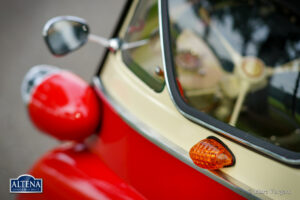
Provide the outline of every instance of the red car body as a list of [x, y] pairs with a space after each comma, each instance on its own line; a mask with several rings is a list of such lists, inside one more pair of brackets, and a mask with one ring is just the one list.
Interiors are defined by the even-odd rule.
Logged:
[[[76, 140], [80, 140], [90, 134], [92, 130], [87, 129], [85, 134], [81, 127], [94, 128], [100, 118], [100, 127], [97, 135], [84, 142], [67, 142], [49, 152], [37, 161], [28, 173], [36, 177], [43, 178], [43, 192], [39, 194], [22, 193], [17, 196], [18, 199], [220, 199], [243, 199], [243, 197], [207, 176], [201, 173], [159, 147], [143, 136], [124, 120], [114, 109], [101, 91], [94, 89], [93, 94], [97, 94], [99, 102], [95, 103], [95, 98], [91, 92], [91, 86], [86, 86], [75, 76], [66, 72], [62, 72], [47, 79], [48, 83], [36, 88], [34, 96], [35, 101], [29, 103], [28, 109], [33, 123], [37, 125], [39, 129], [59, 139], [67, 140], [70, 135], [74, 136]], [[62, 109], [62, 105], [69, 108], [73, 108], [74, 114], [78, 109], [88, 113], [86, 117], [78, 119], [74, 127], [74, 122], [60, 119], [68, 119], [70, 114]], [[117, 35], [124, 18], [132, 2], [127, 2], [113, 36]], [[109, 51], [107, 51], [97, 73], [101, 70]], [[82, 109], [74, 106], [74, 99], [82, 105]], [[51, 96], [51, 98], [43, 99], [44, 94]], [[41, 111], [44, 107], [47, 107], [47, 112]], [[60, 90], [62, 94], [57, 94]]]
[[[190, 101], [187, 97], [184, 85], [170, 70], [172, 66], [164, 63], [164, 71], [154, 61], [151, 70], [144, 68], [131, 68], [126, 62], [121, 47], [124, 43], [122, 33], [143, 29], [138, 26], [129, 26], [133, 12], [140, 11], [137, 5], [142, 1], [128, 1], [111, 38], [116, 42], [119, 49], [114, 49], [109, 46], [95, 75], [92, 84], [88, 84], [72, 73], [47, 66], [40, 66], [31, 72], [31, 76], [25, 76], [24, 97], [32, 122], [42, 131], [65, 142], [39, 159], [27, 174], [43, 179], [43, 193], [23, 193], [18, 195], [17, 199], [236, 199], [281, 198], [281, 195], [291, 195], [292, 199], [299, 194], [296, 187], [299, 179], [299, 171], [289, 165], [283, 165], [281, 162], [290, 161], [284, 164], [295, 164], [300, 161], [286, 158], [264, 149], [266, 141], [244, 134], [245, 142], [237, 137], [230, 137], [219, 129], [214, 129], [213, 125], [228, 126], [223, 123], [207, 123], [197, 120], [202, 112], [189, 112], [192, 107], [185, 105]], [[166, 2], [161, 0], [159, 4], [160, 20], [160, 35], [158, 36], [156, 20], [156, 3], [149, 11], [148, 19], [153, 29], [150, 38], [137, 41], [135, 37], [127, 44], [150, 40], [155, 42], [142, 54], [150, 60], [158, 54], [150, 55], [152, 51], [161, 54], [172, 52], [171, 45], [165, 46], [166, 41], [171, 43], [168, 35], [162, 30], [168, 30], [168, 8]], [[220, 148], [201, 145], [206, 139], [211, 139], [218, 143]], [[82, 20], [83, 26], [79, 22], [79, 27], [84, 28], [87, 41], [88, 28]], [[229, 156], [218, 157], [220, 149], [227, 152]], [[71, 51], [68, 46], [57, 46], [67, 53]], [[266, 143], [270, 149], [280, 151], [274, 145]], [[188, 7], [191, 1], [187, 1], [188, 6], [180, 6], [175, 11]], [[230, 164], [221, 163], [230, 157]], [[142, 26], [146, 25], [140, 22], [137, 14], [136, 21]], [[193, 35], [188, 31], [182, 33], [188, 33], [185, 39]], [[78, 19], [68, 15], [65, 19]], [[239, 130], [229, 126], [231, 132]], [[174, 90], [169, 97], [166, 91]], [[205, 16], [205, 11], [200, 9], [200, 14]], [[48, 21], [58, 20], [62, 17], [57, 17]], [[177, 144], [186, 139], [181, 146]], [[211, 122], [213, 118], [204, 118]], [[190, 53], [190, 58], [197, 58]], [[254, 145], [257, 140], [260, 146]], [[52, 27], [47, 22], [46, 27]], [[164, 61], [168, 60], [165, 54]], [[147, 69], [152, 75], [147, 74]], [[163, 106], [168, 104], [168, 109]], [[211, 80], [209, 76], [205, 80]], [[214, 168], [208, 168], [214, 164]], [[132, 62], [133, 67], [137, 64]], [[151, 107], [151, 103], [156, 105]]]
[[44, 185], [44, 189], [42, 194], [21, 194], [18, 199], [243, 199], [243, 197], [189, 166], [179, 160], [166, 152], [142, 136], [125, 122], [113, 109], [103, 96], [100, 93], [102, 105], [102, 120], [99, 135], [90, 143], [86, 145], [77, 143], [69, 143], [61, 146], [50, 152], [38, 161], [30, 171], [30, 174], [36, 177], [41, 177], [45, 180]]

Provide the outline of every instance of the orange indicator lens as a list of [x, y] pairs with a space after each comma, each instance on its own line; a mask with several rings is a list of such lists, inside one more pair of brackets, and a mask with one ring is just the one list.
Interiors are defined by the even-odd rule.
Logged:
[[189, 154], [194, 163], [198, 166], [202, 168], [209, 169], [213, 170], [233, 165], [235, 162], [233, 154], [230, 151], [226, 146], [226, 145], [216, 138], [211, 137], [206, 139], [202, 140], [193, 146], [190, 150]]

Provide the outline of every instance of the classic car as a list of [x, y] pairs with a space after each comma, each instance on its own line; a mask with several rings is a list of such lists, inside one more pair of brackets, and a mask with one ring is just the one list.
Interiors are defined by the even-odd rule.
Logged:
[[35, 163], [28, 173], [43, 180], [43, 192], [34, 194], [19, 194], [18, 199], [300, 199], [300, 193], [300, 59], [300, 7], [297, 1], [268, 0], [128, 0], [111, 39], [107, 39], [90, 33], [90, 28], [85, 20], [75, 16], [60, 16], [49, 20], [43, 30], [44, 39], [51, 53], [56, 56], [65, 56], [90, 41], [106, 46], [107, 50], [91, 82], [87, 83], [69, 71], [48, 65], [36, 65], [26, 74], [22, 86], [22, 95], [32, 122], [43, 132], [62, 141], [61, 145], [48, 153]]

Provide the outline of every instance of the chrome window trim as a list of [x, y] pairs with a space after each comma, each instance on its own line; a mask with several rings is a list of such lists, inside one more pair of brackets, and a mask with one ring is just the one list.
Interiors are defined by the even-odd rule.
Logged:
[[[255, 150], [268, 156], [281, 162], [285, 164], [287, 164], [293, 167], [298, 167], [299, 164], [300, 166], [300, 159], [288, 158], [281, 155], [265, 148], [265, 147], [257, 145], [241, 138], [214, 126], [204, 121], [189, 114], [180, 108], [180, 107], [176, 102], [173, 95], [170, 84], [168, 74], [169, 69], [167, 68], [165, 50], [166, 48], [165, 43], [166, 45], [166, 40], [165, 35], [163, 29], [163, 14], [162, 3], [163, 1], [166, 5], [168, 0], [158, 0], [159, 24], [160, 38], [162, 53], [164, 73], [165, 79], [165, 83], [167, 87], [170, 96], [173, 103], [180, 113], [188, 119], [209, 129], [234, 141], [245, 146]], [[300, 153], [293, 152], [285, 149], [283, 149], [284, 151], [293, 153], [294, 154], [300, 154]], [[250, 135], [249, 137], [255, 137], [251, 135]], [[241, 132], [245, 133], [244, 131]], [[259, 138], [254, 138], [257, 139]], [[281, 147], [276, 147], [279, 148]]]
[[141, 135], [162, 149], [181, 161], [191, 167], [203, 174], [211, 178], [215, 181], [230, 189], [235, 192], [244, 197], [248, 199], [269, 199], [268, 197], [262, 194], [256, 194], [260, 196], [258, 197], [250, 192], [256, 191], [251, 188], [219, 170], [211, 171], [197, 167], [192, 161], [189, 156], [189, 152], [183, 149], [158, 133], [138, 119], [132, 114], [118, 103], [117, 101], [113, 99], [105, 88], [100, 78], [96, 76], [93, 79], [93, 86], [98, 95], [105, 98], [120, 117], [126, 122]]

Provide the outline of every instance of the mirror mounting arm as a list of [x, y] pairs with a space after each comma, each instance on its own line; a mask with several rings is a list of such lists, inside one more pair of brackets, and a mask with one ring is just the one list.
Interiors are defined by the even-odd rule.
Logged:
[[123, 50], [135, 48], [146, 44], [149, 42], [149, 39], [146, 39], [133, 42], [125, 43], [122, 39], [118, 38], [113, 38], [109, 39], [99, 36], [92, 34], [90, 34], [88, 38], [89, 41], [94, 42], [103, 46], [109, 48], [110, 51], [115, 52], [119, 50]]
[[109, 48], [110, 51], [115, 52], [118, 50], [120, 50], [122, 45], [122, 40], [118, 38], [116, 38], [108, 39], [97, 35], [91, 34], [88, 36], [88, 40], [92, 42], [94, 42], [103, 46]]

